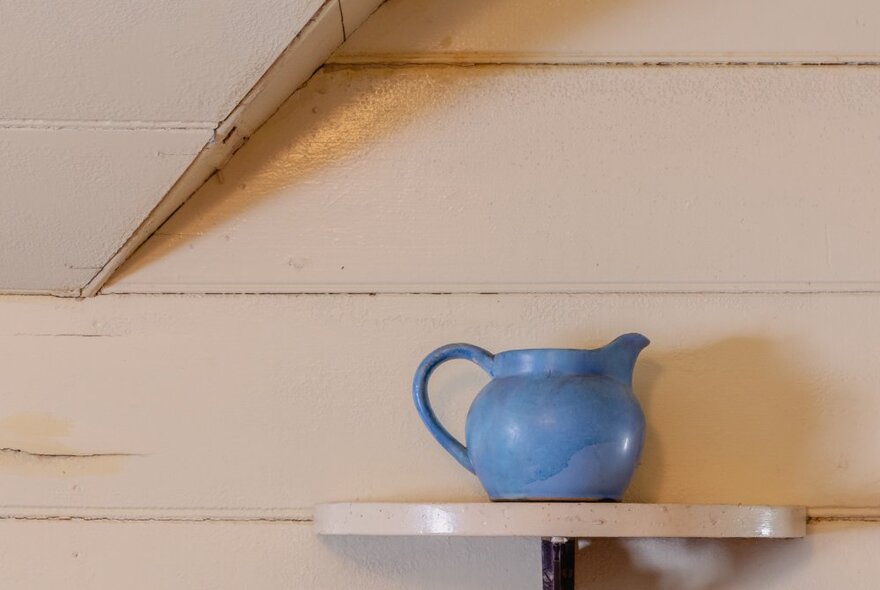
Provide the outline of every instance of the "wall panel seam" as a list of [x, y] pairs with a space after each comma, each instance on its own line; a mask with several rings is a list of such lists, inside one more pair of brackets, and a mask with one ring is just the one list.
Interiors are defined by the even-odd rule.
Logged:
[[[163, 508], [147, 509], [103, 508], [72, 508], [6, 507], [0, 509], [0, 521], [70, 521], [93, 522], [181, 522], [195, 523], [208, 522], [233, 523], [274, 523], [309, 524], [313, 522], [312, 509], [185, 509]], [[817, 507], [807, 507], [807, 519], [808, 523], [833, 522], [880, 522], [880, 507]]]
[[583, 290], [510, 290], [486, 291], [472, 290], [450, 291], [416, 290], [349, 290], [327, 291], [270, 291], [228, 288], [212, 290], [182, 289], [132, 290], [106, 291], [99, 293], [96, 297], [119, 296], [253, 296], [375, 296], [383, 295], [446, 296], [454, 295], [461, 296], [483, 295], [488, 296], [554, 296], [567, 295], [571, 296], [628, 295], [677, 295], [694, 296], [739, 295], [811, 296], [820, 295], [858, 295], [873, 296], [880, 295], [880, 289], [850, 290], [723, 290]]
[[567, 58], [551, 59], [546, 56], [530, 57], [526, 56], [518, 57], [468, 54], [447, 58], [427, 55], [423, 57], [413, 56], [403, 56], [399, 58], [383, 55], [366, 55], [361, 59], [347, 57], [328, 62], [322, 67], [329, 71], [336, 69], [412, 67], [468, 67], [491, 66], [526, 67], [714, 67], [722, 66], [739, 67], [871, 67], [880, 66], [880, 60], [827, 61], [821, 60], [774, 61], [760, 60], [730, 60], [718, 59], [704, 60], [694, 59], [682, 60], [653, 58], [613, 59]]
[[307, 523], [312, 521], [312, 508], [216, 508], [200, 507], [182, 508], [168, 507], [114, 508], [104, 507], [0, 506], [0, 520], [43, 521], [155, 522], [230, 522]]
[[210, 130], [214, 130], [218, 123], [214, 121], [147, 121], [125, 120], [54, 120], [32, 119], [0, 119], [0, 130], [7, 129], [60, 130], [118, 130], [141, 131]]

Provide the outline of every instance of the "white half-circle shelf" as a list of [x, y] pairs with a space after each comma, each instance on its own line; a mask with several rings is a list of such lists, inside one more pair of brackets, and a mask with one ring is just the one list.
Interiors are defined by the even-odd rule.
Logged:
[[440, 504], [406, 503], [334, 503], [315, 506], [314, 523], [316, 533], [326, 535], [406, 535], [560, 537], [574, 538], [617, 537], [762, 538], [787, 538], [804, 537], [806, 530], [806, 510], [802, 507], [747, 505], [645, 504], [629, 503], [558, 503], [505, 502], [501, 503], [452, 503]]

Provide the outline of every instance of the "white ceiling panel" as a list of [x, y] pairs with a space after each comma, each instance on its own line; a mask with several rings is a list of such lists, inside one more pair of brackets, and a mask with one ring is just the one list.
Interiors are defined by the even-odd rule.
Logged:
[[73, 294], [95, 274], [182, 173], [212, 134], [209, 130], [170, 130], [80, 129], [53, 130], [27, 129], [0, 129], [0, 291], [50, 291], [61, 294]]
[[[343, 12], [337, 0], [31, 0], [0, 0], [0, 293], [51, 293], [77, 296], [91, 294], [89, 283], [100, 283], [166, 216], [190, 196], [343, 41]], [[352, 14], [364, 16], [375, 0], [353, 0]]]
[[323, 0], [97, 0], [47, 1], [0, 0], [0, 119], [29, 120], [215, 122], [223, 119], [320, 7]]

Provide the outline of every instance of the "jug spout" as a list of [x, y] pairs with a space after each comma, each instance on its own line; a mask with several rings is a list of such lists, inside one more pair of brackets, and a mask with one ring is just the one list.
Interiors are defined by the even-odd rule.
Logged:
[[602, 367], [602, 373], [631, 387], [634, 367], [639, 354], [650, 342], [646, 337], [638, 333], [629, 333], [620, 336], [599, 350], [603, 358]]

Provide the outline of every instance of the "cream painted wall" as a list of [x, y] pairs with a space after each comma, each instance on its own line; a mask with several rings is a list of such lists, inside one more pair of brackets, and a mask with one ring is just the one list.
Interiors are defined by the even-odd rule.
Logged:
[[860, 67], [724, 66], [652, 67], [483, 65], [474, 67], [446, 66], [334, 67], [315, 76], [307, 87], [287, 103], [270, 126], [155, 235], [110, 284], [106, 292], [350, 292], [815, 291], [878, 290], [880, 266], [859, 253], [880, 249], [874, 222], [880, 211], [875, 193], [880, 180], [875, 154], [880, 152], [880, 69]]
[[[16, 588], [53, 588], [63, 578], [81, 588], [103, 588], [134, 583], [134, 587], [295, 588], [333, 589], [354, 583], [363, 588], [533, 588], [539, 560], [535, 544], [521, 541], [318, 539], [309, 528], [312, 504], [336, 500], [480, 500], [479, 484], [436, 445], [415, 417], [408, 390], [411, 371], [422, 355], [436, 345], [461, 338], [496, 349], [541, 344], [573, 347], [594, 344], [637, 326], [655, 339], [637, 371], [636, 386], [651, 425], [643, 462], [628, 495], [633, 501], [781, 503], [854, 506], [850, 514], [869, 514], [859, 506], [877, 505], [876, 390], [880, 377], [872, 362], [880, 303], [873, 294], [830, 294], [366, 295], [106, 295], [84, 301], [6, 297], [0, 305], [0, 352], [6, 361], [0, 437], [1, 551]], [[762, 542], [600, 542], [580, 554], [584, 588], [825, 588], [847, 567], [849, 588], [870, 588], [880, 571], [874, 556], [880, 524], [839, 521], [814, 523], [806, 540]], [[443, 418], [460, 434], [469, 400], [485, 378], [468, 365], [449, 365], [436, 374], [436, 405]]]
[[741, 0], [733, 3], [722, 0], [594, 0], [587, 2], [576, 0], [447, 0], [389, 0], [383, 8], [337, 52], [335, 60], [341, 63], [411, 62], [556, 63], [662, 62], [775, 63], [838, 63], [875, 61], [880, 44], [877, 34], [880, 18], [876, 3], [871, 0], [812, 1], [807, 4], [798, 0]]
[[[480, 486], [436, 445], [415, 416], [408, 391], [411, 373], [424, 353], [443, 343], [466, 339], [494, 350], [526, 346], [588, 346], [630, 330], [642, 330], [654, 340], [637, 369], [636, 388], [648, 414], [649, 434], [642, 465], [628, 493], [631, 501], [787, 503], [851, 508], [847, 518], [813, 520], [807, 539], [788, 541], [598, 541], [579, 554], [581, 589], [869, 589], [879, 577], [877, 507], [880, 503], [878, 419], [880, 291], [873, 256], [878, 125], [876, 66], [543, 66], [629, 52], [598, 42], [570, 4], [540, 2], [549, 20], [569, 22], [564, 48], [553, 35], [517, 39], [503, 31], [524, 30], [540, 6], [536, 0], [493, 19], [465, 7], [395, 2], [382, 8], [348, 46], [237, 153], [236, 157], [136, 254], [101, 296], [83, 301], [18, 296], [0, 299], [0, 354], [5, 360], [0, 426], [0, 547], [5, 577], [14, 588], [209, 588], [397, 589], [536, 588], [539, 558], [535, 541], [482, 539], [320, 539], [309, 527], [312, 504], [337, 500], [479, 500]], [[757, 50], [765, 61], [790, 61], [807, 50], [875, 58], [875, 25], [878, 8], [860, 3], [815, 6], [826, 27], [804, 16], [767, 28], [787, 10], [784, 3], [743, 3], [737, 20], [719, 19], [684, 0], [665, 7], [684, 23], [706, 22], [745, 44], [728, 47], [731, 62]], [[468, 403], [485, 378], [465, 364], [438, 370], [434, 388], [438, 412], [460, 434]], [[635, 4], [603, 7], [609, 28], [631, 31], [630, 46], [654, 56], [676, 29], [640, 28]], [[370, 62], [378, 53], [393, 61], [459, 61], [509, 52], [518, 62], [475, 67], [425, 64], [391, 68]], [[420, 30], [453, 38], [447, 52], [429, 53], [403, 26], [423, 14], [436, 16]], [[676, 59], [690, 63], [719, 48], [695, 33]], [[750, 38], [730, 33], [731, 23], [761, 22]]]

